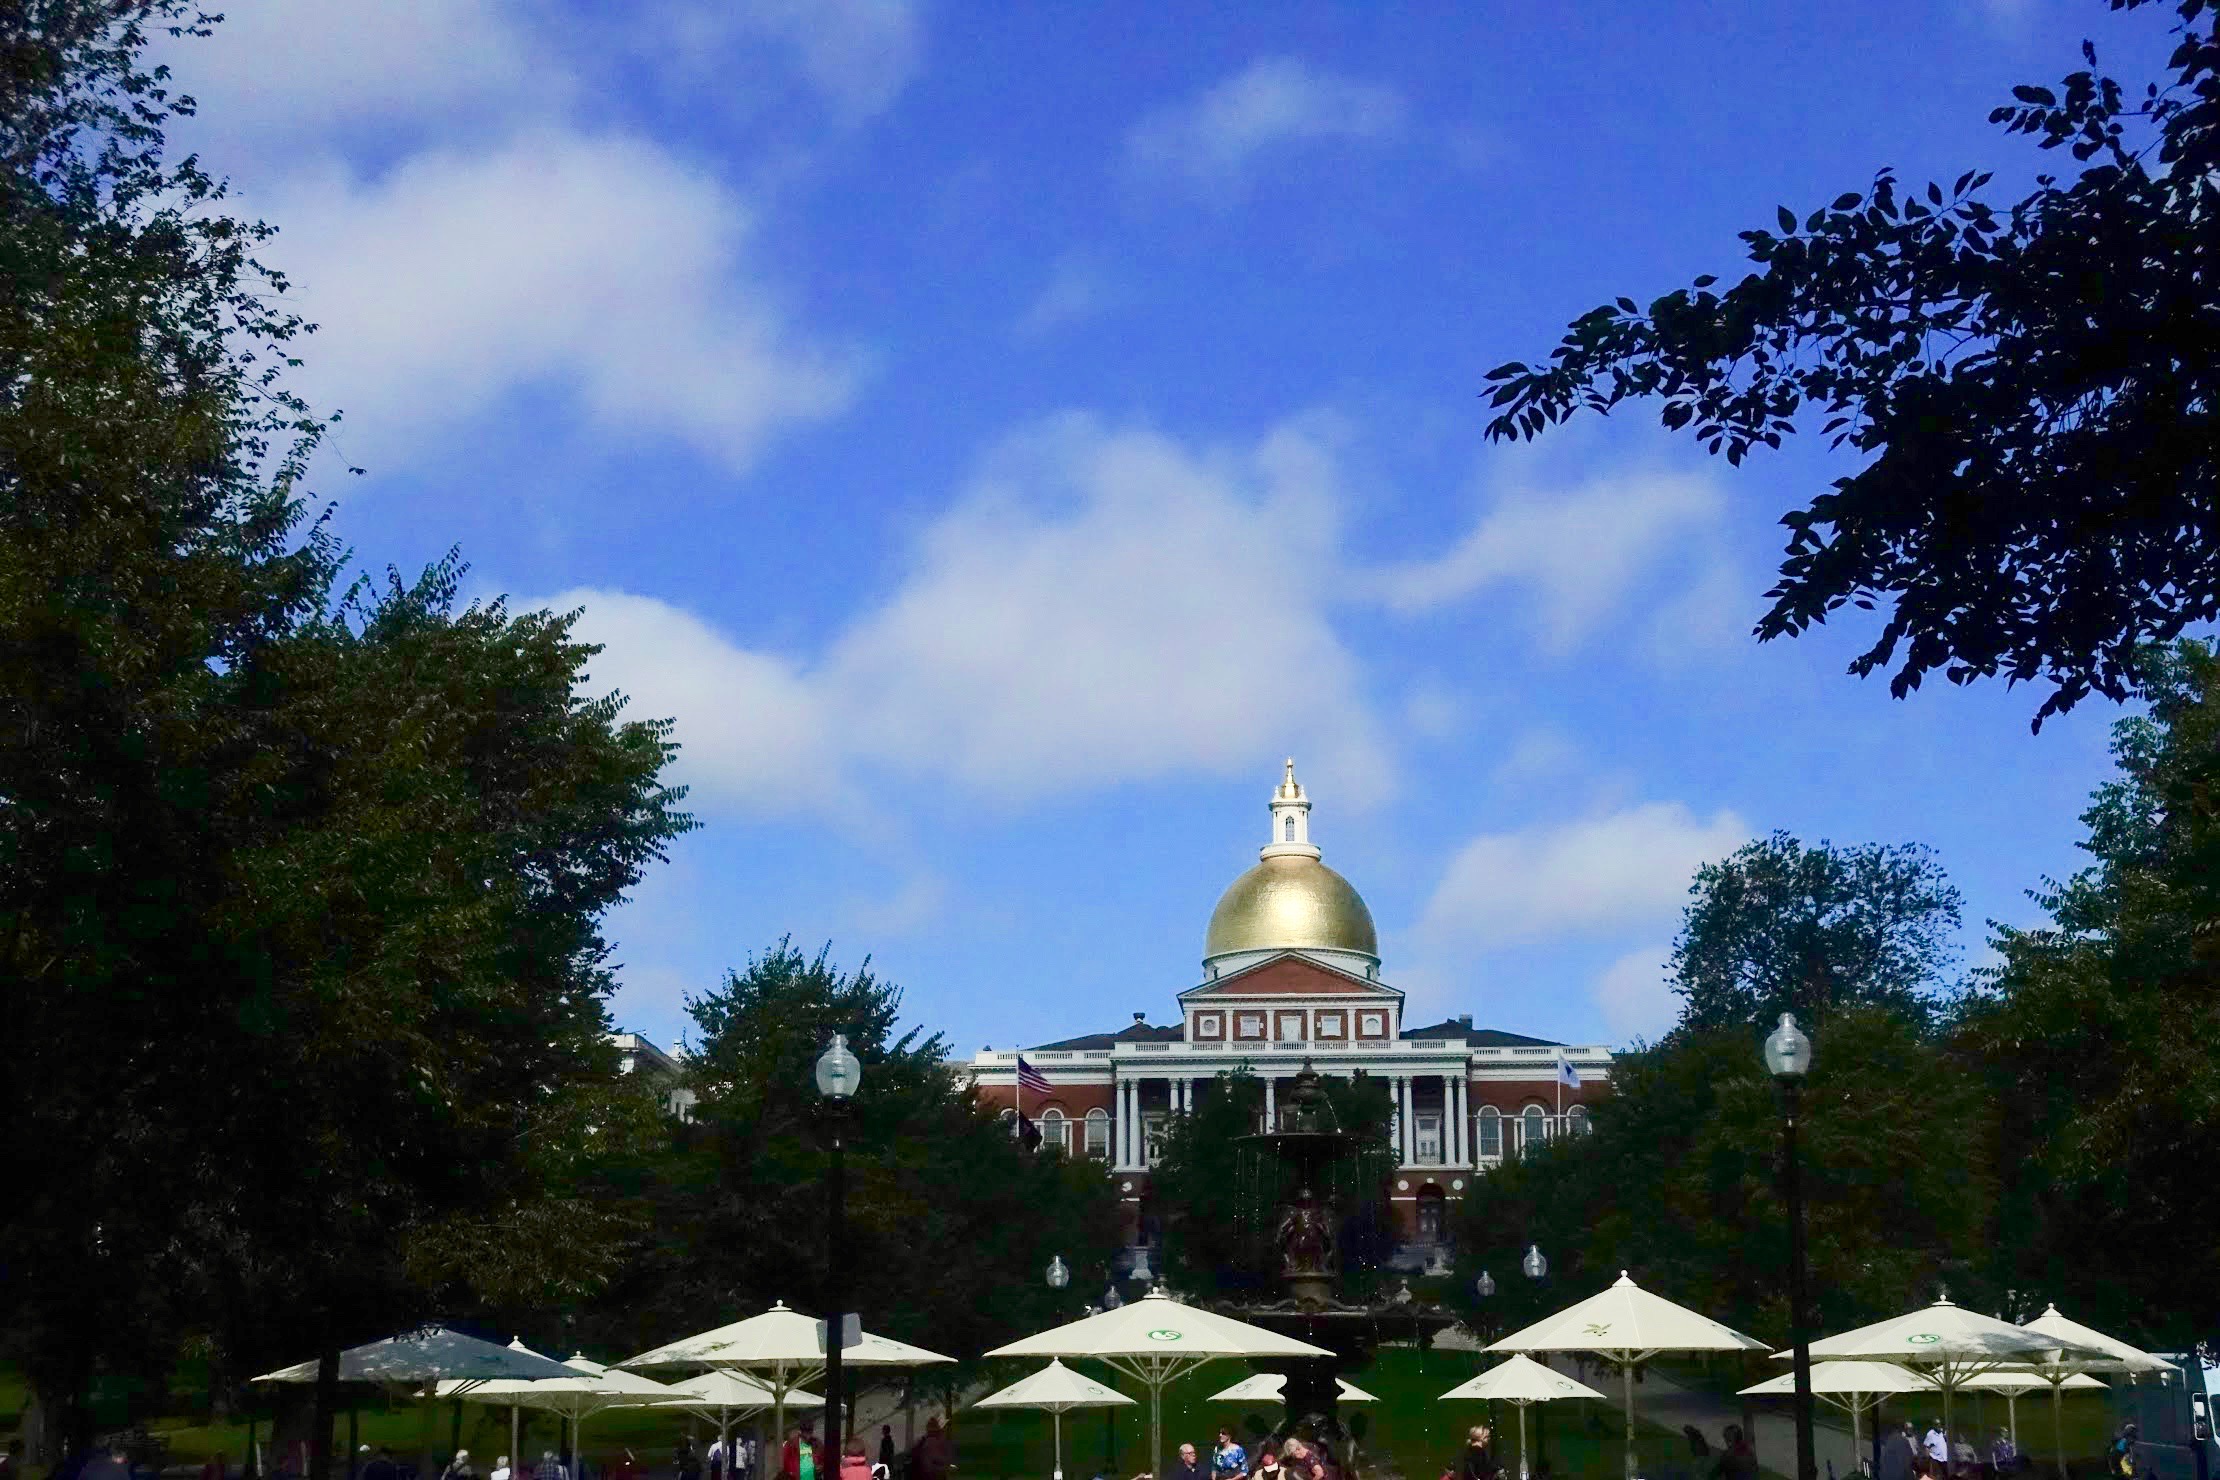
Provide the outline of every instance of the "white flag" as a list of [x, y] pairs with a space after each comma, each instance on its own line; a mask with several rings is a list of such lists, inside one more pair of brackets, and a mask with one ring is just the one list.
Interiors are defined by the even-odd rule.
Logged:
[[1561, 1054], [1557, 1060], [1557, 1081], [1566, 1087], [1576, 1089], [1580, 1088], [1582, 1083], [1578, 1070]]

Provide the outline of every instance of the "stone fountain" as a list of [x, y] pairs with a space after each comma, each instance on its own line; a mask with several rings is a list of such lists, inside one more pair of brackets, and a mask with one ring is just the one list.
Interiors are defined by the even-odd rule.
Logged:
[[1284, 1374], [1282, 1434], [1304, 1424], [1320, 1437], [1339, 1444], [1346, 1436], [1338, 1414], [1336, 1377], [1364, 1368], [1381, 1342], [1414, 1340], [1422, 1344], [1456, 1321], [1449, 1311], [1415, 1299], [1406, 1284], [1391, 1298], [1362, 1304], [1342, 1299], [1347, 1263], [1340, 1248], [1343, 1208], [1336, 1205], [1334, 1168], [1357, 1164], [1366, 1139], [1341, 1128], [1319, 1073], [1307, 1060], [1280, 1097], [1275, 1124], [1240, 1142], [1281, 1168], [1287, 1193], [1267, 1218], [1270, 1260], [1282, 1291], [1279, 1300], [1227, 1301], [1221, 1308], [1229, 1315], [1331, 1350], [1334, 1357], [1258, 1363]]

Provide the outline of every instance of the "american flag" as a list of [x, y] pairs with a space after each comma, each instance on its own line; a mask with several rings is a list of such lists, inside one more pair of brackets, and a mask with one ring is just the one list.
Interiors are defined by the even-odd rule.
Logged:
[[1017, 1081], [1019, 1089], [1047, 1095], [1051, 1089], [1050, 1083], [1043, 1074], [1020, 1055], [1017, 1060]]

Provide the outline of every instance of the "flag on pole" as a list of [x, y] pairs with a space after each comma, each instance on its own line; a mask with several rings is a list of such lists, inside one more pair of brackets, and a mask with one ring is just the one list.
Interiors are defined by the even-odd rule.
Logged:
[[1019, 1055], [1017, 1059], [1017, 1083], [1020, 1090], [1044, 1095], [1050, 1093], [1051, 1087], [1045, 1075]]
[[1558, 1083], [1564, 1087], [1576, 1089], [1580, 1088], [1582, 1083], [1578, 1070], [1561, 1054], [1557, 1058], [1556, 1068]]

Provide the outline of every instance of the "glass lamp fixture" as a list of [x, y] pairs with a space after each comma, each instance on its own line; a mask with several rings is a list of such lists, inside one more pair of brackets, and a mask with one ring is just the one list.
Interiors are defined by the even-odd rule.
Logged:
[[1477, 1296], [1483, 1300], [1492, 1296], [1496, 1291], [1496, 1284], [1489, 1273], [1483, 1270], [1475, 1282], [1474, 1289]]
[[1546, 1276], [1549, 1266], [1547, 1259], [1538, 1248], [1538, 1244], [1531, 1244], [1521, 1263], [1522, 1272], [1530, 1279], [1538, 1280]]
[[1792, 1014], [1784, 1012], [1780, 1015], [1779, 1026], [1766, 1039], [1764, 1045], [1764, 1059], [1771, 1074], [1778, 1079], [1802, 1079], [1808, 1072], [1812, 1059], [1812, 1047], [1810, 1039], [1798, 1029]]
[[1070, 1283], [1070, 1271], [1059, 1255], [1053, 1257], [1046, 1270], [1045, 1278], [1049, 1287], [1058, 1290], [1064, 1289]]
[[860, 1084], [861, 1066], [855, 1055], [848, 1049], [844, 1035], [834, 1034], [830, 1044], [815, 1064], [815, 1080], [820, 1093], [828, 1099], [843, 1101], [851, 1098]]

